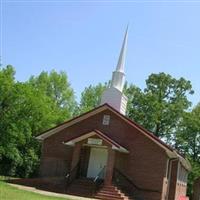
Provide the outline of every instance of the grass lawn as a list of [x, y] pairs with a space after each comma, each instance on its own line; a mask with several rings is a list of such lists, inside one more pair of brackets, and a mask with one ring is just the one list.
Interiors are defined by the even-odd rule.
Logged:
[[52, 197], [35, 193], [33, 192], [22, 190], [21, 190], [9, 185], [6, 183], [2, 181], [0, 181], [0, 200], [71, 200], [69, 199], [58, 197]]

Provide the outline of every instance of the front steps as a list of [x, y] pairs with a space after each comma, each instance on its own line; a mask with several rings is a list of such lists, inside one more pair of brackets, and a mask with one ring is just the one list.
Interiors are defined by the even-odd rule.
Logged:
[[124, 194], [121, 190], [117, 189], [119, 188], [113, 185], [109, 186], [104, 185], [97, 193], [95, 196], [95, 198], [103, 200], [134, 200]]
[[105, 200], [135, 200], [133, 199], [132, 199], [126, 195], [120, 190], [116, 186], [112, 185], [108, 186], [104, 185], [96, 192], [95, 191], [95, 184], [93, 181], [93, 180], [85, 178], [75, 179], [69, 186], [68, 185], [67, 192], [65, 193], [78, 196], [88, 197], [92, 198], [91, 197], [98, 199]]

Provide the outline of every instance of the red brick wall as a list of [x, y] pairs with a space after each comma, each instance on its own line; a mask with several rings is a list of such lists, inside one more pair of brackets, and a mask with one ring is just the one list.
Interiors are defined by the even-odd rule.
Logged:
[[199, 178], [194, 182], [193, 191], [193, 199], [191, 200], [199, 200], [200, 198], [200, 178]]
[[[51, 164], [46, 164], [47, 160], [51, 159], [53, 165], [53, 160], [59, 163], [58, 159], [62, 160], [67, 163], [67, 167], [71, 161], [72, 149], [71, 147], [67, 147], [61, 143], [66, 140], [67, 140], [88, 132], [94, 129], [97, 129], [108, 135], [114, 140], [130, 151], [130, 153], [128, 154], [117, 153], [116, 158], [116, 167], [120, 168], [129, 178], [133, 180], [135, 184], [142, 188], [157, 190], [161, 193], [157, 194], [150, 194], [148, 197], [149, 200], [160, 200], [161, 196], [163, 183], [163, 179], [166, 173], [167, 158], [164, 150], [145, 136], [135, 128], [129, 125], [125, 122], [118, 116], [113, 113], [109, 110], [106, 110], [82, 121], [67, 128], [51, 136], [44, 141], [43, 145], [42, 160], [41, 171], [48, 175], [48, 173], [53, 174], [51, 167]], [[111, 123], [107, 126], [102, 125], [102, 120], [104, 114], [111, 116], [110, 122]]]
[[73, 150], [72, 147], [67, 147], [67, 146], [62, 144], [62, 143], [55, 142], [51, 140], [45, 140], [44, 142], [43, 140], [42, 151], [40, 166], [40, 176], [43, 177], [50, 177], [61, 176], [65, 176], [70, 169], [71, 164], [72, 154]]

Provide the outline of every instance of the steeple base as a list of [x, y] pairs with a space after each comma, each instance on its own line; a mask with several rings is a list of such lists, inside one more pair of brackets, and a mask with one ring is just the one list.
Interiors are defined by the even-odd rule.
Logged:
[[104, 92], [101, 99], [101, 105], [106, 103], [113, 107], [114, 108], [122, 114], [124, 115], [126, 114], [127, 98], [122, 92], [117, 89], [113, 87], [109, 87], [111, 88], [107, 88]]

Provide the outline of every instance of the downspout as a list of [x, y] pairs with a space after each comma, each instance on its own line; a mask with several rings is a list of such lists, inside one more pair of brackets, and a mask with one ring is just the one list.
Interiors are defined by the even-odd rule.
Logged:
[[180, 160], [177, 158], [170, 158], [168, 161], [168, 165], [171, 167], [168, 167], [169, 173], [167, 171], [167, 174], [169, 174], [168, 185], [167, 187], [166, 198], [164, 199], [168, 200], [169, 198], [169, 192], [170, 186], [171, 176], [172, 162], [177, 161], [175, 160]]

